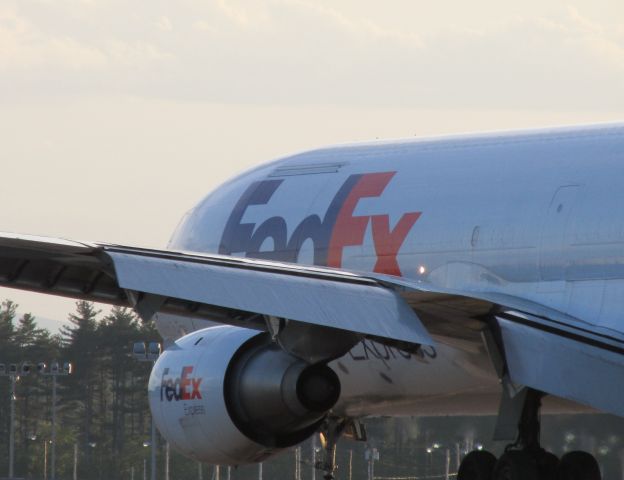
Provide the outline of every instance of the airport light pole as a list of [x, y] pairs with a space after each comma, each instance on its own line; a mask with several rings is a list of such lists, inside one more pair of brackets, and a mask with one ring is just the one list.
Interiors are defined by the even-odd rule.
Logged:
[[16, 393], [15, 389], [16, 383], [19, 380], [20, 376], [25, 376], [29, 374], [31, 368], [29, 363], [23, 363], [20, 368], [15, 364], [10, 364], [8, 370], [4, 364], [0, 364], [0, 376], [5, 376], [9, 377], [11, 383], [10, 404], [10, 421], [9, 444], [9, 471], [8, 475], [10, 480], [14, 478], [14, 466], [15, 444], [15, 409]]
[[349, 462], [348, 479], [351, 480], [352, 480], [352, 476], [353, 458], [353, 451], [351, 448], [349, 451]]
[[[428, 458], [427, 465], [428, 470], [427, 475], [434, 477], [442, 477], [447, 480], [451, 477], [450, 469], [451, 465], [451, 450], [448, 448], [444, 448], [441, 443], [435, 442], [431, 446], [426, 448], [427, 458]], [[438, 473], [443, 470], [437, 466], [438, 461], [437, 458], [443, 462], [442, 466], [444, 467], [444, 474]], [[478, 444], [476, 449], [482, 450], [482, 446]]]
[[48, 474], [47, 476], [48, 466], [48, 440], [45, 440], [44, 443], [44, 480], [48, 480]]
[[73, 480], [77, 480], [78, 456], [78, 444], [74, 442], [73, 461]]
[[316, 433], [312, 436], [311, 449], [311, 463], [312, 467], [311, 474], [311, 478], [312, 480], [316, 480], [316, 452], [317, 448], [316, 439], [317, 435]]
[[[162, 350], [161, 344], [157, 342], [136, 342], [133, 346], [133, 355], [136, 360], [142, 362], [150, 362], [154, 365]], [[156, 480], [156, 429], [153, 414], [151, 414], [151, 459], [150, 463], [151, 465], [150, 480]]]
[[51, 459], [50, 472], [50, 480], [56, 480], [56, 421], [57, 399], [57, 377], [62, 376], [69, 376], [72, 372], [72, 364], [68, 362], [64, 362], [62, 368], [57, 361], [51, 363], [49, 370], [48, 371], [46, 363], [42, 362], [38, 363], [37, 367], [38, 373], [44, 376], [52, 377], [52, 405], [51, 412], [52, 416], [51, 423], [51, 450], [50, 455]]
[[378, 449], [373, 447], [368, 447], [365, 452], [365, 458], [368, 462], [368, 467], [367, 476], [368, 480], [374, 480], [374, 462], [379, 460], [380, 457]]
[[294, 451], [295, 455], [295, 475], [294, 473], [295, 480], [301, 480], [301, 446], [297, 446]]

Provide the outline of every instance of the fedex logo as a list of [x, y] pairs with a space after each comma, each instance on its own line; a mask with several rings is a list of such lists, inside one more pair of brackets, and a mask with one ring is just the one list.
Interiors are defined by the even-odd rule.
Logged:
[[179, 377], [169, 376], [169, 368], [164, 369], [161, 381], [160, 397], [161, 402], [165, 400], [169, 402], [183, 400], [201, 400], [202, 396], [199, 389], [203, 378], [192, 378], [193, 366], [184, 366]]
[[[409, 212], [404, 214], [392, 228], [388, 214], [364, 216], [353, 215], [358, 203], [362, 198], [373, 198], [381, 196], [396, 172], [379, 172], [381, 173], [356, 174], [349, 176], [336, 193], [323, 217], [315, 214], [307, 216], [296, 227], [288, 239], [287, 221], [281, 216], [272, 216], [259, 225], [241, 221], [249, 206], [267, 205], [285, 179], [272, 179], [255, 182], [246, 190], [236, 204], [227, 222], [220, 244], [219, 253], [227, 255], [242, 252], [250, 257], [290, 262], [296, 262], [303, 243], [310, 238], [314, 247], [314, 264], [341, 268], [344, 247], [363, 245], [366, 232], [370, 223], [376, 257], [375, 272], [400, 276], [401, 272], [397, 260], [397, 255], [408, 234], [420, 216], [422, 212]], [[260, 251], [262, 245], [269, 238], [273, 241], [274, 249], [269, 251]]]

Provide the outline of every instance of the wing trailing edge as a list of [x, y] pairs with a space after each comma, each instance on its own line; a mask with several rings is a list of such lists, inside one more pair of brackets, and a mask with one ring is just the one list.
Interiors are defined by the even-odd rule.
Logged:
[[0, 234], [0, 286], [15, 288], [100, 302], [137, 307], [138, 311], [154, 313], [158, 311], [200, 316], [223, 322], [256, 328], [264, 328], [263, 316], [279, 317], [311, 324], [351, 331], [365, 336], [415, 344], [433, 344], [432, 339], [414, 312], [398, 293], [373, 279], [343, 271], [222, 256], [137, 248], [98, 243], [77, 242], [41, 237]]

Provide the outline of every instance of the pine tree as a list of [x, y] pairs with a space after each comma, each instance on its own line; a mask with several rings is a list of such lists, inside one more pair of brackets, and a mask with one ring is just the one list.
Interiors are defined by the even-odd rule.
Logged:
[[[106, 433], [111, 440], [111, 450], [112, 458], [109, 465], [110, 471], [109, 478], [118, 478], [121, 472], [124, 461], [128, 426], [134, 407], [132, 403], [134, 384], [133, 379], [138, 376], [144, 378], [145, 374], [141, 365], [132, 357], [131, 350], [133, 343], [141, 340], [140, 324], [135, 314], [127, 308], [113, 307], [110, 314], [106, 316], [100, 326], [102, 345], [103, 365], [106, 375], [105, 379], [110, 391], [110, 406], [104, 414], [107, 418], [106, 423]], [[142, 406], [146, 407], [145, 403], [141, 402]], [[137, 445], [140, 439], [135, 439]]]
[[64, 360], [72, 362], [74, 366], [72, 374], [67, 378], [63, 378], [59, 385], [62, 396], [61, 402], [66, 418], [77, 430], [77, 437], [81, 445], [87, 445], [95, 441], [99, 443], [100, 438], [96, 438], [94, 426], [95, 404], [97, 396], [98, 377], [101, 370], [100, 347], [100, 341], [97, 329], [97, 317], [100, 313], [91, 302], [79, 301], [76, 304], [76, 312], [69, 315], [68, 319], [72, 326], [62, 327], [61, 332]]
[[38, 327], [34, 316], [29, 313], [25, 313], [19, 320], [14, 333], [14, 343], [18, 348], [23, 349], [35, 346], [42, 335], [46, 335], [47, 330]]
[[15, 333], [15, 328], [14, 321], [16, 316], [18, 305], [9, 299], [2, 302], [0, 309], [0, 350], [3, 354], [2, 360], [6, 362], [14, 359], [6, 357], [9, 349], [13, 354], [14, 352], [13, 338]]
[[[17, 357], [17, 350], [13, 342], [14, 336], [14, 322], [18, 305], [10, 300], [4, 300], [0, 306], [0, 362], [8, 369], [10, 364], [15, 362]], [[8, 377], [0, 378], [0, 414], [0, 438], [8, 438], [9, 426], [9, 393], [9, 381]], [[0, 462], [5, 465], [8, 464], [8, 453], [6, 449], [0, 449]]]
[[50, 413], [50, 404], [45, 379], [37, 375], [35, 363], [53, 358], [58, 354], [58, 350], [53, 344], [48, 331], [38, 327], [34, 316], [26, 312], [19, 320], [13, 336], [13, 343], [18, 352], [20, 364], [29, 363], [31, 367], [31, 374], [20, 377], [16, 390], [17, 400], [16, 408], [18, 425], [16, 443], [19, 447], [18, 452], [17, 465], [23, 471], [29, 471], [29, 459], [35, 446], [33, 442], [38, 436], [38, 432], [44, 428], [49, 421]]

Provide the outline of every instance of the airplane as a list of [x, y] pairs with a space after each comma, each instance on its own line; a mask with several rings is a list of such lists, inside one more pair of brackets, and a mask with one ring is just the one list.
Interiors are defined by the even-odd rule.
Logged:
[[589, 452], [573, 451], [559, 459], [540, 445], [540, 415], [549, 412], [606, 412], [624, 417], [624, 323], [621, 304], [624, 293], [624, 198], [624, 123], [339, 145], [287, 156], [237, 176], [210, 193], [182, 218], [167, 248], [162, 250], [7, 233], [0, 234], [0, 286], [132, 307], [143, 320], [155, 322], [167, 346], [154, 365], [148, 388], [150, 407], [159, 430], [171, 445], [190, 458], [213, 464], [236, 465], [263, 461], [318, 433], [324, 441], [319, 464], [327, 479], [335, 478], [335, 441], [342, 435], [364, 438], [362, 418], [378, 415], [497, 415], [495, 437], [511, 442], [500, 457], [478, 450], [467, 454], [459, 467], [458, 480], [601, 479], [598, 463]]

